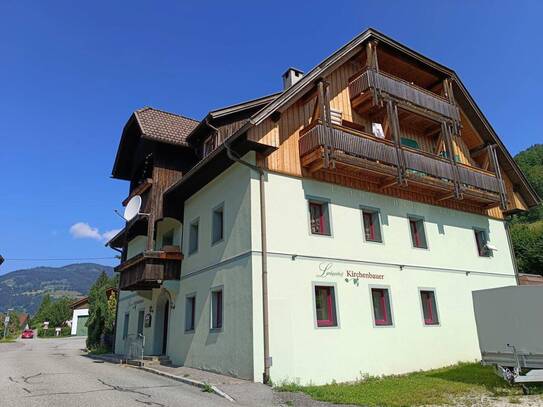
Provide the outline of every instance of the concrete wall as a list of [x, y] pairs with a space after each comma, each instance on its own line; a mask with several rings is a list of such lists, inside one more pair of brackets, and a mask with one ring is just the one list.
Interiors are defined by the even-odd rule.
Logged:
[[[220, 372], [248, 379], [253, 379], [251, 260], [250, 256], [251, 244], [251, 207], [250, 170], [242, 165], [235, 164], [188, 200], [185, 204], [183, 225], [184, 231], [183, 250], [185, 257], [182, 267], [182, 277], [175, 294], [175, 309], [172, 310], [168, 354], [174, 363]], [[222, 331], [214, 332], [210, 329], [210, 301], [211, 289], [222, 286], [223, 292], [224, 319]], [[224, 239], [212, 245], [212, 210], [220, 205], [224, 205]], [[194, 332], [185, 333], [185, 301], [188, 294], [196, 294], [196, 327]], [[198, 252], [188, 255], [188, 238], [190, 225], [195, 219], [199, 219], [199, 239]], [[253, 154], [246, 159], [254, 160]]]
[[[269, 304], [270, 308], [270, 347], [273, 363], [271, 374], [273, 382], [292, 381], [320, 383], [354, 380], [365, 374], [375, 375], [399, 373], [442, 366], [464, 360], [480, 358], [474, 319], [471, 292], [476, 289], [515, 285], [514, 270], [503, 223], [483, 217], [372, 194], [314, 181], [269, 174], [266, 186], [267, 206]], [[317, 328], [315, 323], [313, 284], [332, 284], [335, 288], [339, 326], [335, 328]], [[255, 377], [259, 378], [263, 368], [263, 356], [261, 332], [260, 255], [255, 255], [253, 261], [253, 280]], [[332, 237], [310, 235], [307, 195], [330, 200]], [[394, 327], [374, 327], [370, 291], [372, 285], [388, 286], [391, 291], [391, 301]], [[377, 208], [381, 211], [383, 243], [364, 242], [360, 205]], [[424, 326], [418, 288], [435, 289], [440, 326]], [[429, 250], [412, 248], [407, 214], [424, 216]], [[488, 229], [490, 240], [498, 249], [491, 258], [478, 257], [473, 227]], [[381, 275], [382, 279], [360, 278], [356, 281], [348, 276], [347, 271], [351, 271]], [[254, 247], [259, 247], [259, 218], [255, 217], [253, 228]], [[255, 182], [253, 197], [257, 196], [258, 186]], [[335, 274], [322, 274], [326, 267]]]

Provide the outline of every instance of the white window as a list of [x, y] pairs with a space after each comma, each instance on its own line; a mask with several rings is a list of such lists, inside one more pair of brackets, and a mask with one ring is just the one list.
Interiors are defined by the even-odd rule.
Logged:
[[195, 327], [196, 305], [196, 295], [190, 295], [186, 297], [185, 308], [185, 331], [187, 332], [194, 331]]
[[212, 244], [216, 243], [224, 239], [224, 205], [220, 205], [220, 206], [214, 209], [212, 213]]
[[309, 200], [309, 210], [311, 233], [318, 235], [325, 235], [330, 236], [331, 234], [330, 226], [329, 207], [329, 203], [315, 200]]
[[371, 288], [372, 304], [373, 307], [374, 323], [377, 326], [392, 326], [393, 324], [391, 308], [390, 303], [390, 296], [388, 288]]
[[365, 240], [371, 242], [377, 242], [382, 243], [382, 238], [379, 211], [375, 209], [363, 208], [362, 211], [364, 234]]
[[492, 250], [491, 250], [487, 247], [488, 239], [486, 231], [482, 229], [474, 229], [475, 240], [479, 256], [484, 257], [488, 257], [492, 256]]
[[218, 330], [222, 329], [223, 325], [223, 289], [214, 289], [211, 294], [211, 329]]
[[189, 229], [189, 248], [188, 253], [189, 255], [197, 252], [198, 251], [199, 229], [199, 220], [197, 219], [190, 224]]
[[428, 247], [425, 231], [424, 224], [424, 219], [417, 217], [409, 217], [409, 221], [411, 237], [413, 247], [418, 248], [427, 249]]
[[437, 307], [435, 295], [435, 290], [421, 289], [420, 292], [421, 303], [423, 315], [424, 325], [439, 325], [439, 319], [437, 311]]

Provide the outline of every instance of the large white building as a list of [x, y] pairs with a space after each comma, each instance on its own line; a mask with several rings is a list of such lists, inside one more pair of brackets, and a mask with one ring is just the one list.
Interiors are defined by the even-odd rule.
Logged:
[[132, 182], [126, 203], [136, 195], [142, 198], [141, 210], [108, 245], [122, 250], [121, 281], [115, 349], [117, 353], [130, 353], [144, 342], [145, 355], [166, 355], [175, 363], [258, 381], [322, 383], [432, 368], [480, 358], [471, 295], [473, 290], [518, 284], [505, 216], [537, 204], [539, 200], [455, 73], [373, 30], [365, 31], [305, 75], [291, 68], [284, 75], [285, 89], [280, 93], [210, 112], [201, 122], [149, 108], [136, 111], [124, 129], [112, 176]]

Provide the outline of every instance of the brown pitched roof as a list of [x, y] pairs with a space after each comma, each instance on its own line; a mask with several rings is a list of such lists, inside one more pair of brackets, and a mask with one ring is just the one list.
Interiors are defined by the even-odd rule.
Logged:
[[172, 144], [187, 145], [186, 138], [194, 129], [198, 125], [198, 121], [179, 115], [155, 109], [150, 107], [145, 107], [134, 112], [134, 115], [142, 131], [143, 137], [150, 139]]

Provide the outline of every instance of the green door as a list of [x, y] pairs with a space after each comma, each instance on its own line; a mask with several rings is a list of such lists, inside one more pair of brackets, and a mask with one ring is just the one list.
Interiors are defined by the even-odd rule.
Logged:
[[87, 328], [86, 324], [88, 319], [88, 316], [78, 316], [77, 322], [77, 326], [76, 335], [79, 336], [87, 336]]

